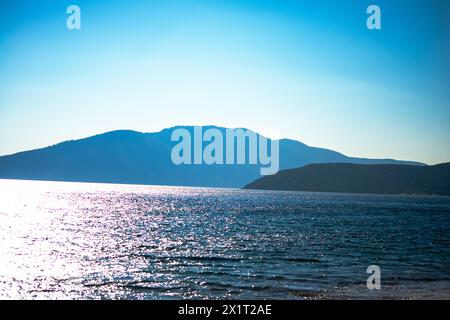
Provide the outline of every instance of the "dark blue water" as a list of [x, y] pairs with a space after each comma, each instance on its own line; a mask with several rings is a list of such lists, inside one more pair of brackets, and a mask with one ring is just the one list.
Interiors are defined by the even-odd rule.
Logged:
[[[282, 299], [353, 298], [450, 298], [450, 197], [440, 197], [357, 195], [136, 186], [18, 181], [0, 180], [0, 298], [19, 298], [56, 299], [60, 298], [165, 299], [177, 298]], [[381, 269], [381, 290], [371, 291], [366, 288], [366, 267], [377, 264]]]

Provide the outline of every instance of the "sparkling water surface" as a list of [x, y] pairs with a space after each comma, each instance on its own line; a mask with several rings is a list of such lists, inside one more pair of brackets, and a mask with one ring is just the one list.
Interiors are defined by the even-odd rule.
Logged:
[[[0, 299], [202, 299], [206, 298], [245, 299], [325, 299], [371, 298], [420, 299], [429, 298], [450, 299], [450, 197], [394, 196], [263, 191], [228, 189], [167, 187], [7, 180], [0, 180]], [[376, 264], [381, 268], [381, 290], [367, 290], [367, 266]]]

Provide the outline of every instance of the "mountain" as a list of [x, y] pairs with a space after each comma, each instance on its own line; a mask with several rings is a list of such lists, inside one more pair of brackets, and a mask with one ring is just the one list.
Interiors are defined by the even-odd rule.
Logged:
[[425, 194], [450, 195], [450, 163], [446, 163], [432, 166], [402, 165], [368, 165], [342, 163], [338, 164], [314, 164], [295, 169], [280, 171], [276, 175], [263, 177], [247, 185], [244, 189], [253, 189], [299, 191], [326, 192], [361, 193], [394, 194]]
[[[0, 178], [7, 179], [20, 179], [66, 181], [141, 184], [192, 186], [219, 187], [241, 187], [260, 177], [260, 165], [182, 165], [176, 166], [171, 160], [171, 151], [176, 142], [171, 142], [171, 134], [176, 129], [184, 128], [193, 134], [194, 126], [179, 126], [152, 133], [145, 133], [124, 130], [114, 131], [78, 140], [68, 141], [44, 148], [0, 157]], [[372, 159], [352, 158], [331, 150], [311, 147], [297, 141], [284, 139], [279, 142], [280, 152], [280, 169], [286, 169], [298, 167], [313, 163], [352, 163], [369, 164], [382, 163], [415, 164], [419, 163], [386, 159]], [[215, 128], [225, 133], [225, 128], [208, 126], [203, 129]]]

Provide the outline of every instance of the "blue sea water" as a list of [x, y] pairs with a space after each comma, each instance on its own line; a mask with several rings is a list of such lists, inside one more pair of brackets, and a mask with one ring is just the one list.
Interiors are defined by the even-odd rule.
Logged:
[[[403, 299], [450, 298], [450, 197], [398, 196], [262, 191], [227, 189], [139, 186], [32, 181], [0, 180], [0, 299], [174, 299], [178, 298], [273, 299], [377, 299], [386, 298]], [[381, 269], [381, 290], [368, 290], [366, 285], [368, 265], [378, 265]]]

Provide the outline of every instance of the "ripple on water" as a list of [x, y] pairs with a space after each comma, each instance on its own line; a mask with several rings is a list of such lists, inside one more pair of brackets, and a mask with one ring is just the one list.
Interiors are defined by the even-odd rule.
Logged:
[[[450, 198], [440, 197], [388, 196], [252, 191], [199, 188], [183, 188], [0, 180], [2, 195], [0, 203], [0, 261], [0, 297], [8, 299], [19, 298], [39, 299], [102, 298], [156, 299], [195, 298], [257, 299], [264, 298], [290, 299], [351, 298], [450, 298]], [[379, 292], [369, 292], [365, 286], [367, 265], [378, 264], [382, 270], [383, 289]]]

